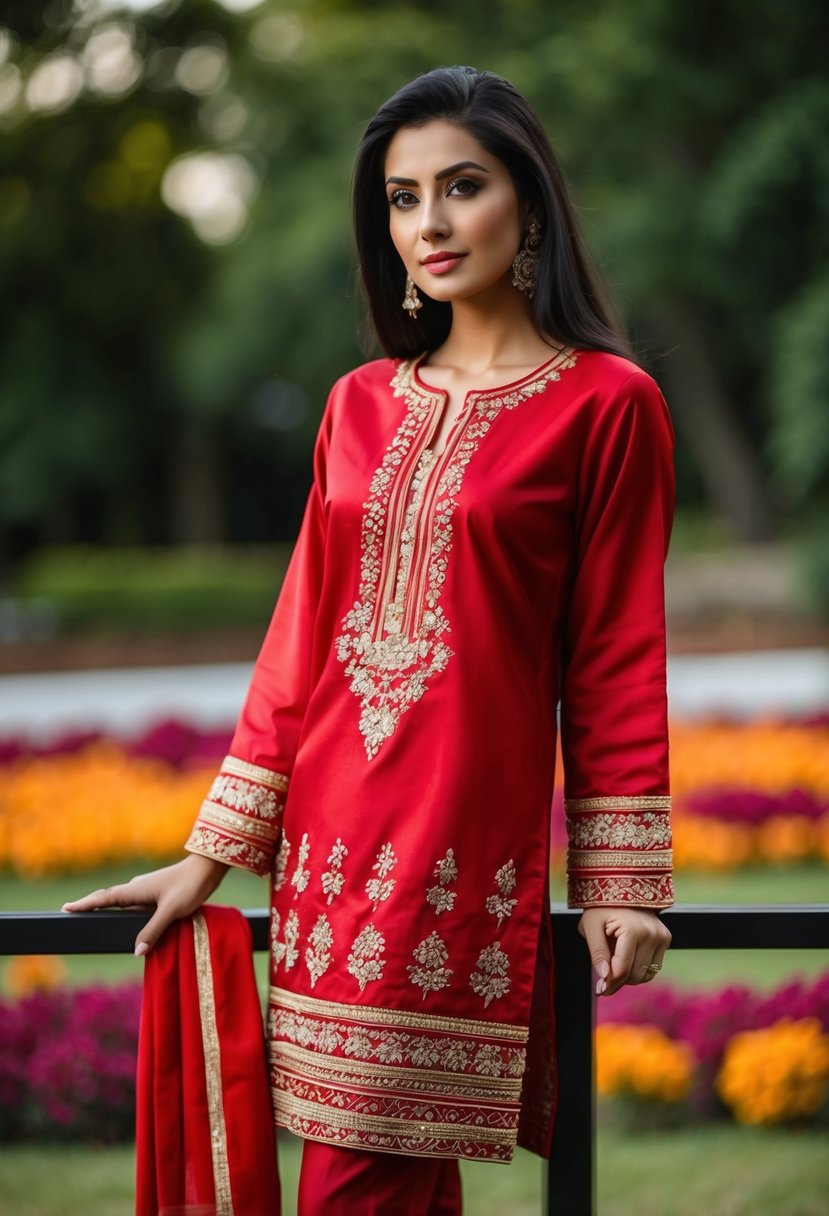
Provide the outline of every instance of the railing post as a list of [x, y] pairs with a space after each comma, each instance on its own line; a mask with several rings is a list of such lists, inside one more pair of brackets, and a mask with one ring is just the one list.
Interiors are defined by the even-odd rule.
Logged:
[[595, 1106], [593, 1076], [593, 1034], [595, 1006], [591, 961], [584, 941], [577, 931], [577, 918], [553, 912], [552, 919], [556, 982], [555, 1001], [558, 1074], [557, 1113], [552, 1155], [547, 1170], [544, 1210], [550, 1216], [595, 1216]]

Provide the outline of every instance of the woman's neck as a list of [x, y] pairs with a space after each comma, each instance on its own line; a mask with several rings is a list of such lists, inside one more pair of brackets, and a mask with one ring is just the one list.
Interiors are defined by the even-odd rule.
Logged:
[[469, 299], [452, 302], [453, 317], [450, 331], [444, 343], [427, 357], [428, 365], [449, 368], [463, 375], [482, 377], [499, 370], [537, 366], [554, 353], [556, 344], [541, 337], [535, 328], [529, 300], [510, 285], [506, 290], [501, 289]]

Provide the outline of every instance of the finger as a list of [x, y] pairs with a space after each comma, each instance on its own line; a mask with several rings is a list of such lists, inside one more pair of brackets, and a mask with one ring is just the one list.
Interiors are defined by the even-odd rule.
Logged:
[[646, 974], [641, 982], [650, 982], [655, 979], [662, 967], [668, 947], [667, 943], [657, 948], [650, 963], [648, 966]]
[[612, 995], [628, 981], [636, 961], [637, 949], [637, 940], [631, 932], [623, 928], [619, 928], [612, 936], [613, 947], [610, 964], [611, 968], [606, 990], [606, 995]]
[[597, 995], [601, 995], [605, 990], [611, 970], [611, 949], [603, 918], [590, 916], [581, 918], [579, 926], [579, 931], [585, 939], [592, 963], [599, 977], [596, 989]]
[[62, 906], [62, 910], [71, 912], [88, 911], [110, 907], [125, 909], [131, 907], [144, 907], [156, 902], [156, 891], [151, 881], [152, 875], [143, 875], [135, 878], [126, 883], [94, 891], [76, 901], [70, 901]]
[[96, 890], [76, 900], [67, 902], [62, 905], [62, 910], [71, 912], [96, 910], [96, 909], [120, 905], [119, 887], [109, 887]]
[[145, 955], [156, 945], [169, 926], [180, 914], [178, 910], [168, 905], [159, 906], [137, 936], [134, 953], [138, 957]]

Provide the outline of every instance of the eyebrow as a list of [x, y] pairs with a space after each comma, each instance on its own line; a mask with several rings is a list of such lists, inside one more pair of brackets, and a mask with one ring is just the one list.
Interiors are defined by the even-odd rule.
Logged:
[[[442, 170], [435, 174], [435, 181], [441, 181], [459, 171], [466, 169], [475, 169], [488, 174], [490, 172], [484, 166], [472, 161], [463, 161]], [[412, 179], [397, 177], [389, 177], [386, 181], [386, 185], [393, 184], [400, 185], [415, 186], [419, 184], [416, 179]]]

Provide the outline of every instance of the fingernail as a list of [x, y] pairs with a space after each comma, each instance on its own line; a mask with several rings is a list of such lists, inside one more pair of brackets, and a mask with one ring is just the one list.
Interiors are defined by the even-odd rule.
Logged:
[[148, 952], [149, 948], [148, 944], [144, 942], [141, 942], [136, 945], [134, 953], [136, 957], [140, 957], [144, 955]]
[[609, 965], [607, 961], [603, 960], [597, 965], [597, 972], [603, 980], [606, 979], [609, 973]]

